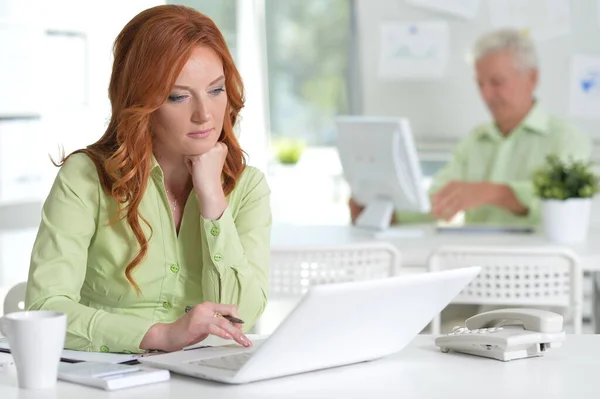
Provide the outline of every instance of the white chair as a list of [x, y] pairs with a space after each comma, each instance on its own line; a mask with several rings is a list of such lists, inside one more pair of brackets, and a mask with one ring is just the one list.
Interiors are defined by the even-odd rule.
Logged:
[[271, 250], [271, 263], [268, 305], [254, 331], [262, 334], [271, 333], [274, 329], [293, 308], [310, 286], [321, 284], [328, 284], [386, 278], [398, 274], [401, 264], [401, 256], [399, 251], [394, 245], [384, 242], [372, 242], [323, 247], [285, 248], [275, 248]]
[[[429, 258], [429, 271], [437, 271], [472, 266], [482, 266], [482, 271], [451, 303], [456, 304], [465, 304], [564, 308], [571, 316], [575, 334], [581, 333], [582, 323], [582, 272], [577, 255], [570, 250], [558, 248], [537, 248], [487, 247], [447, 246], [436, 250]], [[440, 334], [441, 326], [440, 314], [432, 320], [431, 330], [432, 334]]]
[[4, 314], [20, 311], [24, 310], [24, 305], [25, 299], [27, 282], [22, 282], [13, 286], [7, 293], [4, 299], [3, 306], [3, 310]]

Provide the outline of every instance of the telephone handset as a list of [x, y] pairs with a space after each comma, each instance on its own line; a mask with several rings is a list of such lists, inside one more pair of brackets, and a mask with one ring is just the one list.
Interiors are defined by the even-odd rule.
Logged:
[[537, 356], [543, 356], [548, 349], [560, 347], [565, 338], [565, 334], [563, 330], [563, 317], [553, 312], [537, 309], [514, 308], [516, 309], [503, 309], [482, 313], [465, 320], [465, 327], [456, 327], [448, 334], [436, 338], [435, 343], [445, 353], [452, 351], [493, 358], [504, 361]]
[[563, 329], [563, 317], [553, 312], [539, 309], [521, 309], [503, 309], [490, 311], [473, 316], [465, 321], [465, 326], [470, 330], [508, 325], [522, 324], [524, 330], [552, 333], [560, 333]]

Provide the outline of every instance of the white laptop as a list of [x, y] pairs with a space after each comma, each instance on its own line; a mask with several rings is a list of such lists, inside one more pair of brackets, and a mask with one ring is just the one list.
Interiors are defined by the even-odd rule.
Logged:
[[246, 383], [372, 360], [400, 351], [480, 272], [479, 266], [448, 271], [434, 272], [378, 280], [313, 286], [278, 328], [266, 340], [254, 341], [253, 348], [245, 348], [236, 344], [175, 352], [139, 358], [140, 363], [199, 378], [234, 384]]

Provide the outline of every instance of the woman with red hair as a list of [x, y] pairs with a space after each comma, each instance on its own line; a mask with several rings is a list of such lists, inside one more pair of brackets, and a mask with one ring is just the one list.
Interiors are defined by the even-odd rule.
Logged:
[[[255, 323], [265, 308], [268, 283], [271, 217], [268, 186], [262, 173], [247, 165], [233, 129], [243, 104], [242, 82], [222, 35], [211, 19], [190, 8], [176, 5], [161, 5], [141, 12], [124, 27], [114, 43], [114, 63], [109, 87], [112, 115], [105, 133], [97, 142], [65, 158], [44, 206], [41, 224], [32, 254], [26, 298], [27, 310], [47, 309], [65, 312], [68, 317], [66, 348], [106, 352], [172, 351], [202, 341], [211, 333], [250, 347], [251, 341], [242, 333]], [[231, 322], [223, 316], [243, 318], [245, 324]]]

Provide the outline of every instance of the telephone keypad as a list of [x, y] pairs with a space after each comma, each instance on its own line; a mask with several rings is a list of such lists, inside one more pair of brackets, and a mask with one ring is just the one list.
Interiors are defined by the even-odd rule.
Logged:
[[500, 327], [485, 328], [470, 330], [465, 327], [455, 327], [448, 335], [452, 336], [455, 335], [481, 334], [492, 333], [500, 331], [504, 328]]

